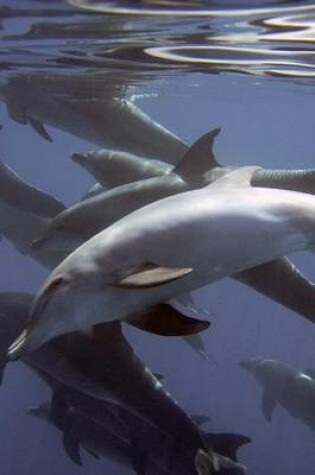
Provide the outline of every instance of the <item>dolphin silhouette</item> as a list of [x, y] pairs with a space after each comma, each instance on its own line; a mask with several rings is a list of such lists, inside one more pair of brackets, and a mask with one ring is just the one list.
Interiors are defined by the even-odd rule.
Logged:
[[130, 214], [95, 236], [72, 253], [53, 271], [35, 298], [30, 315], [30, 324], [9, 349], [9, 357], [14, 359], [24, 352], [32, 351], [53, 337], [95, 324], [117, 320], [127, 320], [132, 314], [200, 287], [219, 279], [273, 260], [288, 253], [313, 248], [315, 239], [315, 197], [304, 193], [250, 187], [250, 180], [257, 168], [250, 167], [230, 174], [205, 188], [186, 192], [153, 203]]
[[271, 421], [273, 412], [277, 404], [281, 406], [293, 417], [299, 419], [315, 431], [315, 416], [314, 412], [315, 398], [315, 371], [311, 369], [307, 369], [303, 371], [299, 371], [280, 361], [270, 359], [256, 358], [248, 361], [241, 362], [240, 366], [246, 370], [256, 378], [263, 387], [262, 411], [267, 421]]
[[[135, 449], [137, 434], [141, 434], [141, 445], [147, 444], [143, 452], [156, 453], [155, 460], [159, 460], [162, 446], [166, 445], [168, 452], [176, 451], [175, 462], [181, 468], [173, 473], [194, 473], [195, 457], [201, 449], [200, 455], [209, 470], [212, 466], [241, 470], [241, 466], [234, 461], [236, 448], [250, 440], [242, 436], [218, 434], [201, 434], [196, 424], [164, 389], [155, 375], [145, 366], [122, 334], [120, 322], [115, 322], [94, 327], [86, 332], [79, 332], [62, 336], [50, 342], [23, 358], [23, 363], [27, 364], [49, 384], [54, 392], [52, 410], [58, 421], [63, 421], [65, 405], [81, 414], [79, 421], [100, 430], [105, 429], [129, 444]], [[18, 333], [22, 323], [28, 319], [27, 308], [30, 304], [30, 296], [25, 294], [0, 294], [0, 319], [2, 331], [0, 337], [0, 347], [3, 351]], [[69, 427], [69, 422], [78, 422], [69, 420], [64, 426], [66, 447], [71, 453], [79, 434], [73, 433], [73, 424]], [[142, 463], [146, 465], [146, 457], [142, 457]], [[167, 463], [173, 460], [166, 456]], [[214, 452], [214, 447], [218, 448], [218, 453]], [[132, 429], [127, 428], [131, 423]]]

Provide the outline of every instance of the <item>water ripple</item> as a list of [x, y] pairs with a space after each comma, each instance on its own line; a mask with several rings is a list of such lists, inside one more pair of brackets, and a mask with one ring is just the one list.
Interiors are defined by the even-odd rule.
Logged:
[[25, 67], [31, 68], [82, 70], [127, 70], [163, 75], [169, 70], [182, 70], [212, 72], [235, 72], [254, 75], [279, 76], [289, 78], [313, 78], [315, 67], [313, 46], [315, 39], [315, 6], [309, 2], [267, 0], [249, 4], [241, 0], [234, 3], [227, 1], [212, 1], [209, 9], [209, 2], [196, 0], [186, 1], [172, 0], [122, 1], [108, 2], [92, 0], [69, 0], [49, 7], [47, 3], [37, 9], [0, 8], [1, 29], [0, 34], [4, 46], [0, 52], [0, 70], [10, 70]]

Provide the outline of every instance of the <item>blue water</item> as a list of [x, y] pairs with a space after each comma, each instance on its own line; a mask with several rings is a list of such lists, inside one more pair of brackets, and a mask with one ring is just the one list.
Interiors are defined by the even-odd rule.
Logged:
[[[214, 149], [217, 160], [224, 165], [258, 165], [266, 168], [285, 169], [313, 168], [314, 164], [314, 9], [311, 2], [255, 2], [256, 14], [244, 12], [245, 1], [232, 9], [227, 2], [196, 2], [195, 12], [216, 11], [215, 16], [177, 16], [175, 6], [171, 16], [158, 16], [160, 5], [152, 13], [152, 6], [138, 1], [139, 16], [86, 12], [74, 4], [22, 1], [1, 2], [1, 86], [13, 76], [22, 77], [18, 92], [23, 94], [23, 74], [72, 75], [74, 86], [76, 76], [87, 72], [90, 76], [111, 73], [118, 83], [119, 95], [130, 99], [147, 114], [186, 142], [191, 143], [208, 130], [221, 127]], [[197, 301], [209, 309], [212, 326], [202, 336], [209, 361], [203, 360], [178, 338], [161, 338], [129, 328], [125, 331], [140, 356], [150, 369], [163, 374], [165, 387], [188, 413], [206, 415], [212, 419], [205, 427], [208, 431], [235, 432], [249, 436], [253, 441], [239, 451], [239, 458], [247, 467], [248, 475], [310, 475], [315, 471], [314, 432], [277, 406], [270, 424], [261, 413], [261, 387], [238, 366], [239, 361], [256, 356], [279, 359], [299, 369], [315, 366], [314, 325], [295, 313], [230, 279], [225, 279], [195, 292]], [[76, 473], [122, 475], [133, 472], [105, 459], [96, 460], [88, 454], [83, 454], [84, 468], [76, 467], [64, 452], [60, 435], [54, 428], [28, 414], [27, 409], [49, 400], [50, 392], [46, 385], [28, 368], [17, 362], [8, 365], [0, 393], [0, 458], [2, 475], [72, 474]], [[76, 202], [96, 181], [68, 158], [71, 152], [97, 150], [99, 146], [57, 128], [45, 125], [54, 142], [44, 141], [30, 126], [16, 123], [8, 115], [2, 103], [0, 112], [1, 136], [1, 159], [27, 181], [59, 199], [68, 206]], [[2, 239], [0, 246], [2, 269], [0, 290], [36, 293], [48, 271], [26, 255], [22, 255], [8, 240]], [[293, 261], [310, 279], [314, 279], [314, 255], [308, 251], [292, 256]], [[180, 61], [156, 57], [159, 47], [180, 46], [185, 49]], [[304, 25], [299, 29], [280, 27], [268, 30], [265, 22], [277, 18], [290, 18], [291, 25], [299, 21]], [[127, 2], [92, 2], [88, 5], [126, 7]], [[66, 89], [57, 91], [72, 101], [75, 93], [68, 81]], [[23, 10], [24, 14], [7, 16], [6, 7]], [[82, 100], [94, 91], [87, 88], [75, 98]], [[114, 84], [104, 76], [104, 90], [109, 90]], [[151, 9], [152, 16], [140, 15], [143, 8]], [[202, 48], [199, 55], [193, 47], [197, 45]]]

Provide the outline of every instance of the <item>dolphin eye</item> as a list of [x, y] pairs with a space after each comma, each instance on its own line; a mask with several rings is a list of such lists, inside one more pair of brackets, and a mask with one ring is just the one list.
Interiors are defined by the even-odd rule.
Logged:
[[46, 290], [48, 291], [53, 290], [57, 287], [62, 284], [64, 279], [62, 277], [58, 277], [56, 278], [51, 282]]

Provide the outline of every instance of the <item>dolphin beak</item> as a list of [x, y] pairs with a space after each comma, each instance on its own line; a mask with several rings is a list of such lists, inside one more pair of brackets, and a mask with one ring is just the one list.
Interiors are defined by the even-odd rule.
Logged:
[[25, 328], [18, 338], [12, 343], [8, 349], [8, 353], [7, 354], [8, 360], [13, 361], [17, 360], [18, 359], [26, 352], [25, 345], [27, 338], [28, 334], [28, 330], [29, 329]]
[[72, 160], [76, 163], [81, 164], [85, 162], [87, 158], [87, 154], [76, 153], [72, 153], [70, 156], [71, 160]]

